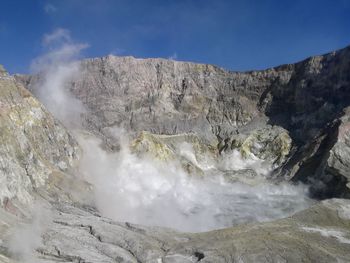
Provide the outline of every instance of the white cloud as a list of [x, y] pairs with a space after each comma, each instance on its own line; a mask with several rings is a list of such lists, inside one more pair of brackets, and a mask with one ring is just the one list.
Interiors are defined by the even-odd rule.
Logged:
[[177, 53], [176, 52], [174, 53], [170, 56], [169, 55], [168, 59], [173, 60], [177, 60]]
[[31, 65], [31, 70], [34, 72], [38, 72], [44, 70], [48, 66], [53, 66], [59, 64], [60, 64], [71, 61], [77, 57], [83, 49], [87, 48], [89, 46], [86, 44], [74, 44], [64, 43], [57, 49], [52, 49], [51, 52], [50, 52], [39, 57], [34, 60], [33, 61]]
[[35, 72], [42, 71], [46, 69], [50, 66], [71, 62], [79, 56], [81, 51], [89, 46], [88, 44], [84, 43], [77, 43], [72, 40], [71, 35], [69, 30], [61, 28], [56, 28], [53, 32], [49, 34], [44, 34], [42, 42], [43, 46], [48, 49], [48, 52], [38, 57], [32, 61], [31, 66], [31, 70]]
[[58, 42], [64, 41], [71, 42], [72, 40], [71, 41], [70, 31], [66, 29], [60, 28], [58, 28], [49, 34], [45, 34], [43, 38], [43, 45], [49, 45], [55, 42], [60, 41]]
[[44, 11], [48, 14], [56, 12], [57, 10], [56, 6], [54, 6], [54, 5], [50, 3], [46, 3], [44, 7]]
[[78, 124], [80, 119], [80, 114], [84, 112], [84, 108], [81, 102], [74, 98], [68, 89], [67, 84], [80, 74], [79, 64], [77, 60], [80, 56], [80, 52], [88, 46], [87, 44], [74, 42], [71, 37], [69, 30], [60, 28], [58, 28], [50, 34], [43, 35], [43, 44], [47, 52], [32, 61], [31, 70], [35, 73], [40, 72], [42, 80], [33, 87], [32, 87], [36, 96], [41, 100], [48, 109], [68, 127], [73, 126]]

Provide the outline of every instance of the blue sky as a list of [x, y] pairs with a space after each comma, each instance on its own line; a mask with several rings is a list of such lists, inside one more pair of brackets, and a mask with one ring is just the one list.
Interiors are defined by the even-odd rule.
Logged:
[[52, 32], [59, 28], [69, 30], [74, 41], [88, 44], [89, 48], [85, 49], [82, 55], [86, 57], [96, 57], [110, 54], [121, 55], [132, 55], [136, 57], [160, 57], [214, 64], [233, 70], [241, 70], [261, 69], [286, 63], [296, 62], [311, 55], [320, 54], [350, 45], [350, 0], [211, 0], [151, 0], [147, 1], [125, 0], [0, 0], [0, 62], [12, 73], [28, 73], [30, 62], [46, 50], [42, 44], [44, 35]]

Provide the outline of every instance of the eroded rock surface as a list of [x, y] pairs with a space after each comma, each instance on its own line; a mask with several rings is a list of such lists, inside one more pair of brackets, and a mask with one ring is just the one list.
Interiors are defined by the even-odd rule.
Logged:
[[[349, 107], [344, 110], [344, 115], [340, 118], [340, 122], [336, 136], [337, 139], [336, 142], [330, 151], [329, 157], [327, 161], [326, 172], [334, 174], [338, 176], [340, 180], [346, 180], [350, 182], [350, 108]], [[350, 183], [347, 184], [347, 188], [350, 188]], [[349, 198], [350, 193], [346, 192], [346, 193]]]
[[[332, 199], [321, 203], [295, 215], [289, 218], [266, 223], [243, 225], [231, 228], [196, 234], [181, 233], [168, 229], [153, 227], [147, 227], [125, 223], [117, 223], [99, 216], [96, 212], [62, 203], [53, 205], [54, 210], [50, 219], [50, 223], [41, 236], [41, 244], [32, 257], [37, 262], [165, 262], [281, 262], [349, 262], [350, 254], [350, 200]], [[7, 233], [2, 236], [3, 241], [0, 247], [3, 255], [0, 262], [12, 262], [6, 244]]]
[[80, 152], [78, 144], [62, 125], [50, 114], [46, 111], [40, 102], [26, 89], [11, 76], [7, 75], [3, 70], [0, 76], [0, 135], [1, 139], [0, 152], [0, 178], [1, 182], [0, 195], [0, 206], [6, 209], [15, 209], [16, 203], [21, 204], [28, 204], [32, 203], [34, 193], [39, 191], [42, 188], [46, 189], [51, 188], [52, 195], [58, 183], [69, 179], [69, 175], [63, 175], [72, 171], [74, 166], [78, 159]]

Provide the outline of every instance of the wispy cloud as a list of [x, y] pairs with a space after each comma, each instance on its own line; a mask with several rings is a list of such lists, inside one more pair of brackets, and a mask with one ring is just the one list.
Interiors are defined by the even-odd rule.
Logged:
[[44, 9], [45, 13], [49, 14], [54, 13], [57, 11], [57, 7], [55, 6], [51, 3], [47, 3], [44, 5]]
[[45, 53], [32, 61], [31, 70], [35, 73], [40, 72], [42, 81], [33, 88], [35, 94], [44, 104], [49, 110], [52, 113], [68, 127], [74, 127], [79, 125], [80, 115], [84, 112], [84, 108], [80, 101], [79, 101], [72, 96], [67, 88], [67, 84], [80, 74], [79, 64], [77, 60], [81, 56], [80, 52], [89, 46], [87, 44], [75, 42], [72, 38], [69, 30], [60, 28], [49, 34], [44, 35], [43, 40], [43, 44]]
[[31, 70], [35, 72], [41, 71], [49, 65], [57, 65], [59, 61], [59, 63], [66, 63], [71, 61], [77, 58], [82, 50], [88, 47], [88, 44], [84, 43], [76, 43], [72, 40], [71, 35], [69, 30], [61, 28], [59, 28], [48, 34], [44, 34], [42, 42], [43, 47], [49, 51], [43, 55], [33, 60], [31, 64]]
[[58, 41], [60, 42], [62, 41], [67, 42], [71, 42], [71, 40], [70, 31], [66, 29], [60, 28], [58, 28], [49, 34], [45, 34], [42, 41], [44, 46], [46, 46]]
[[177, 60], [178, 57], [176, 52], [174, 53], [170, 56], [169, 55], [168, 59], [173, 60]]

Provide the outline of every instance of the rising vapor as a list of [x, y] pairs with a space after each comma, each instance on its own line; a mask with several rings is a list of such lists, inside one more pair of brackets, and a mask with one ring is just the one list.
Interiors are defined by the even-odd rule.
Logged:
[[53, 33], [45, 35], [43, 39], [43, 46], [48, 52], [40, 56], [34, 60], [31, 65], [31, 71], [40, 76], [40, 83], [32, 88], [35, 94], [39, 99], [54, 116], [64, 123], [67, 127], [72, 128], [80, 127], [80, 115], [85, 111], [81, 102], [72, 96], [68, 88], [69, 83], [79, 76], [79, 64], [77, 60], [80, 56], [80, 52], [89, 46], [87, 44], [75, 43], [71, 38], [69, 31], [64, 29], [56, 29]]
[[[79, 75], [79, 62], [80, 52], [88, 45], [73, 42], [68, 30], [59, 29], [50, 34], [45, 36], [43, 42], [49, 51], [32, 62], [33, 71], [39, 73], [41, 81], [33, 90], [39, 98], [55, 116], [71, 129], [83, 148], [83, 156], [80, 162], [79, 170], [81, 175], [95, 187], [95, 200], [98, 210], [105, 216], [117, 220], [149, 225], [154, 225], [170, 227], [185, 231], [203, 231], [230, 226], [244, 222], [263, 221], [284, 217], [308, 206], [307, 191], [304, 186], [276, 185], [264, 181], [254, 185], [245, 184], [241, 182], [228, 182], [224, 180], [222, 175], [218, 173], [199, 178], [189, 175], [177, 161], [161, 162], [151, 158], [137, 156], [130, 152], [127, 133], [115, 127], [115, 136], [123, 143], [119, 152], [109, 153], [100, 147], [101, 141], [93, 135], [82, 132], [81, 119], [82, 113], [87, 112], [82, 103], [71, 94], [68, 88], [70, 82]], [[237, 151], [215, 162], [197, 164], [205, 170], [236, 169], [254, 169], [261, 178], [270, 172], [271, 166], [258, 159], [243, 159]], [[181, 155], [195, 163], [197, 162], [190, 146], [184, 144], [179, 146]]]

